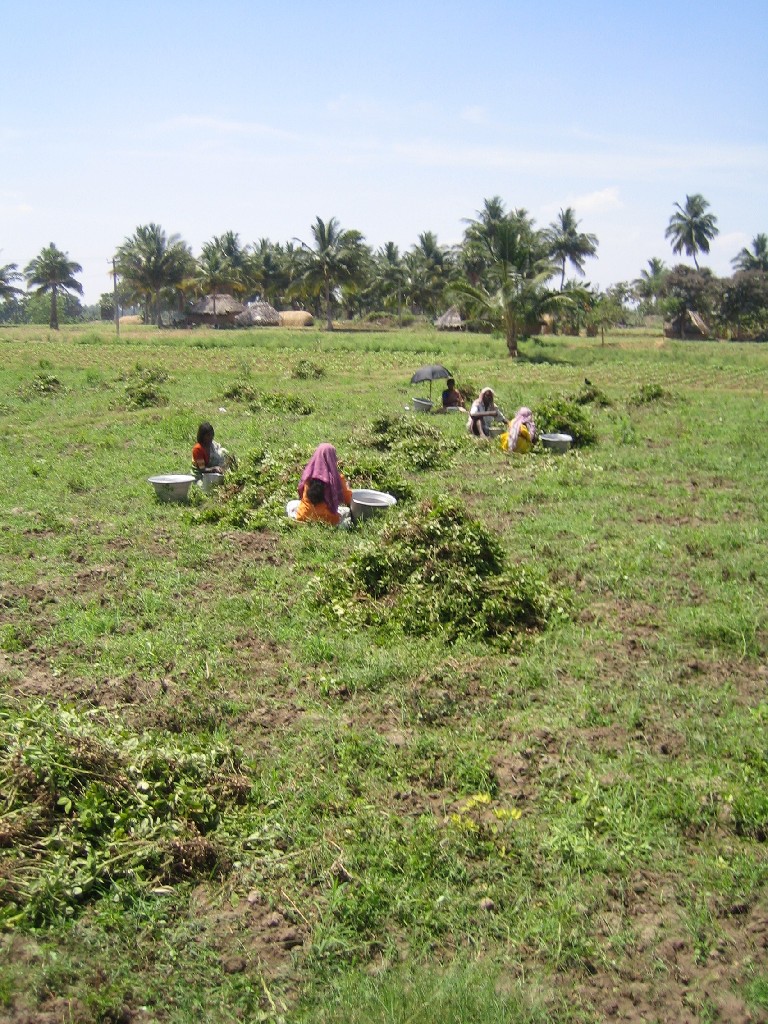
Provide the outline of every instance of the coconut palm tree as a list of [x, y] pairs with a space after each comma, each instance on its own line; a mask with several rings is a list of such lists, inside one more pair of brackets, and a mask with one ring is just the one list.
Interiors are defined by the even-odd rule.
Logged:
[[0, 301], [4, 301], [15, 297], [15, 295], [20, 294], [21, 290], [11, 283], [16, 280], [21, 280], [22, 276], [18, 271], [18, 266], [14, 262], [0, 267]]
[[758, 270], [768, 273], [768, 235], [761, 233], [756, 235], [751, 244], [751, 249], [744, 247], [731, 262], [735, 269], [739, 271]]
[[159, 323], [161, 291], [170, 288], [177, 289], [194, 276], [195, 262], [188, 246], [176, 235], [168, 237], [162, 227], [154, 223], [138, 227], [133, 235], [127, 238], [117, 250], [115, 256], [115, 264], [117, 272], [136, 298], [143, 302], [145, 307], [145, 319]]
[[686, 195], [685, 206], [675, 202], [676, 211], [671, 217], [664, 237], [671, 239], [673, 252], [677, 254], [683, 252], [692, 257], [697, 271], [699, 267], [697, 256], [699, 252], [709, 253], [711, 240], [720, 232], [716, 225], [717, 219], [714, 215], [706, 212], [710, 204], [701, 194]]
[[561, 277], [560, 288], [561, 292], [565, 284], [566, 265], [568, 261], [580, 275], [584, 275], [584, 263], [586, 258], [596, 256], [598, 240], [595, 235], [578, 231], [579, 224], [573, 208], [560, 209], [558, 217], [545, 232], [549, 247], [549, 255], [559, 263]]
[[317, 217], [311, 229], [314, 240], [314, 248], [300, 241], [297, 275], [289, 290], [295, 294], [305, 289], [311, 294], [321, 295], [324, 302], [327, 330], [333, 330], [331, 311], [331, 296], [336, 288], [345, 284], [354, 285], [362, 279], [363, 271], [370, 255], [363, 241], [363, 235], [357, 230], [342, 230], [334, 216], [326, 222]]
[[398, 323], [402, 327], [402, 301], [403, 291], [407, 282], [407, 271], [399, 252], [398, 246], [390, 240], [376, 255], [376, 267], [375, 274], [378, 286], [385, 299], [395, 298], [397, 303]]
[[477, 285], [472, 285], [467, 282], [457, 282], [453, 287], [454, 291], [469, 301], [476, 311], [504, 330], [509, 356], [518, 356], [517, 338], [529, 320], [543, 312], [569, 301], [567, 297], [545, 289], [545, 282], [553, 276], [556, 266], [548, 254], [546, 240], [541, 232], [535, 230], [531, 219], [523, 209], [502, 219], [482, 240], [488, 269], [484, 281]]
[[637, 299], [655, 309], [660, 298], [664, 296], [666, 278], [669, 270], [661, 258], [653, 257], [647, 261], [647, 269], [641, 270], [640, 275], [633, 283], [634, 294]]
[[58, 249], [53, 242], [48, 247], [44, 247], [39, 254], [25, 267], [24, 274], [28, 287], [34, 287], [35, 294], [42, 295], [49, 293], [51, 297], [50, 328], [54, 330], [59, 329], [57, 300], [59, 294], [83, 293], [82, 285], [73, 276], [82, 272], [82, 266], [68, 259], [68, 254]]

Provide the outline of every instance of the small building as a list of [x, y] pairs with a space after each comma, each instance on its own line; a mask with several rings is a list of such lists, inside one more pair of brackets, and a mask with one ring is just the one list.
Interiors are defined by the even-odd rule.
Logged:
[[687, 310], [670, 321], [664, 324], [664, 336], [671, 339], [698, 340], [704, 340], [710, 338], [711, 331], [698, 312]]
[[465, 327], [465, 323], [462, 319], [459, 309], [455, 306], [451, 306], [447, 311], [435, 320], [435, 327], [439, 330], [460, 330]]
[[192, 306], [188, 315], [190, 322], [211, 327], [230, 327], [234, 326], [236, 316], [244, 311], [245, 307], [228, 293], [218, 293], [205, 296]]
[[268, 302], [258, 301], [246, 304], [245, 309], [234, 317], [234, 321], [237, 327], [253, 327], [278, 326], [280, 322], [280, 314]]

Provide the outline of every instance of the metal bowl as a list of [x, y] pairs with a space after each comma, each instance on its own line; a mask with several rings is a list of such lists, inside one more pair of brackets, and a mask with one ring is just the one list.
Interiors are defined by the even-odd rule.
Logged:
[[396, 498], [392, 495], [381, 491], [365, 489], [353, 489], [350, 509], [352, 520], [356, 522], [367, 519], [380, 513], [393, 506], [397, 503]]
[[565, 453], [570, 449], [573, 440], [572, 436], [564, 433], [544, 433], [539, 436], [543, 446], [557, 453]]

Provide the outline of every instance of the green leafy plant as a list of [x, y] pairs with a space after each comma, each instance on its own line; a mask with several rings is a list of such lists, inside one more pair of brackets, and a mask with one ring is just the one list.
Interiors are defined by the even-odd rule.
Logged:
[[0, 922], [8, 927], [22, 922], [39, 926], [70, 915], [94, 899], [185, 878], [219, 873], [227, 868], [227, 853], [214, 839], [223, 807], [244, 801], [250, 789], [239, 754], [226, 744], [147, 734], [136, 736], [115, 721], [41, 703], [20, 713], [8, 705], [0, 709], [2, 814], [0, 818], [0, 854], [5, 890]]
[[373, 625], [395, 625], [407, 633], [418, 635], [438, 633], [454, 638], [463, 635], [509, 643], [524, 630], [543, 627], [558, 607], [563, 610], [562, 598], [537, 572], [527, 566], [506, 567], [500, 541], [478, 521], [471, 518], [460, 504], [448, 501], [425, 502], [412, 511], [394, 515], [376, 538], [367, 542], [351, 555], [346, 563], [314, 583], [317, 601], [343, 622], [361, 621]]
[[581, 404], [562, 396], [558, 396], [538, 403], [534, 411], [538, 433], [561, 432], [571, 435], [574, 447], [584, 447], [596, 443], [597, 434], [589, 415]]
[[326, 371], [324, 367], [308, 359], [300, 359], [291, 370], [291, 377], [298, 380], [319, 379], [325, 377]]

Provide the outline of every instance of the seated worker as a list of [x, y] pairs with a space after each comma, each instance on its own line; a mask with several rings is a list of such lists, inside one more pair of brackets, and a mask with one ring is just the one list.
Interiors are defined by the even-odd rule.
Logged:
[[344, 476], [338, 469], [336, 448], [328, 443], [322, 443], [317, 448], [302, 473], [298, 488], [299, 504], [296, 514], [296, 520], [300, 522], [322, 522], [332, 526], [340, 525], [343, 518], [339, 511], [339, 507], [342, 502], [350, 505], [352, 498], [352, 494]]
[[193, 468], [199, 472], [211, 472], [222, 473], [234, 463], [234, 459], [227, 450], [214, 440], [214, 427], [208, 422], [202, 422], [199, 427], [197, 433], [197, 442], [192, 449], [192, 456]]
[[472, 403], [466, 426], [468, 431], [474, 436], [487, 439], [490, 435], [490, 421], [497, 420], [507, 424], [507, 420], [501, 410], [496, 407], [493, 389], [487, 386], [482, 388], [477, 399]]
[[464, 409], [464, 398], [460, 391], [456, 388], [455, 379], [450, 376], [446, 382], [446, 388], [442, 393], [442, 409], [455, 408]]
[[536, 430], [532, 412], [528, 407], [520, 407], [509, 425], [508, 432], [502, 436], [502, 446], [507, 452], [526, 453], [530, 450], [536, 437]]

